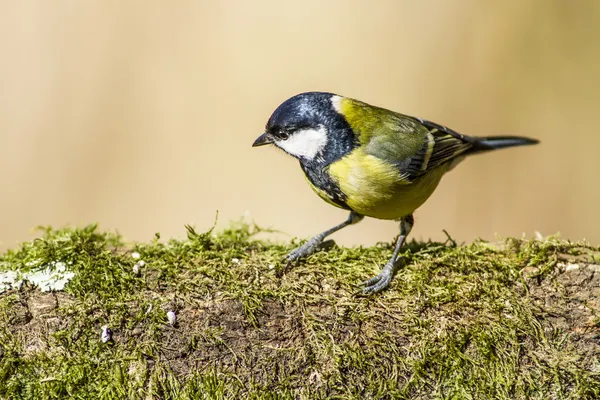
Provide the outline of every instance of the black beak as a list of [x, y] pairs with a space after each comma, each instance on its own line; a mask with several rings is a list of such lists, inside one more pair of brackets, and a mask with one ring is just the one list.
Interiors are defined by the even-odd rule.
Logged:
[[256, 147], [265, 145], [273, 143], [273, 137], [267, 133], [265, 132], [256, 139], [252, 145], [252, 147]]

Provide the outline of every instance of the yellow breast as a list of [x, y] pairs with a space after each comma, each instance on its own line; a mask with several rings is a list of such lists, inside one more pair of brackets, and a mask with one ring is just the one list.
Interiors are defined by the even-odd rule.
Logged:
[[353, 210], [363, 215], [381, 219], [398, 219], [412, 213], [427, 200], [437, 186], [446, 169], [445, 165], [437, 168], [411, 182], [407, 181], [402, 175], [397, 166], [366, 153], [362, 149], [358, 148], [346, 156], [330, 165], [329, 172], [347, 198], [346, 203]]

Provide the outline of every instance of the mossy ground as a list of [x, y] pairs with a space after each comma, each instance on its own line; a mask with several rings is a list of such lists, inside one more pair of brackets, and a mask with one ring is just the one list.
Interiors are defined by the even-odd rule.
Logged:
[[[44, 294], [28, 286], [0, 294], [0, 398], [162, 399], [285, 398], [326, 398], [571, 399], [600, 398], [600, 264], [597, 247], [553, 239], [531, 241], [511, 239], [497, 245], [480, 241], [462, 246], [449, 243], [410, 243], [403, 253], [404, 264], [387, 292], [366, 297], [357, 295], [358, 283], [374, 275], [391, 254], [391, 243], [367, 248], [332, 248], [315, 254], [278, 278], [281, 258], [297, 244], [273, 244], [253, 239], [254, 227], [241, 224], [218, 234], [198, 234], [190, 227], [187, 240], [126, 244], [115, 234], [99, 232], [94, 226], [80, 229], [45, 230], [42, 237], [0, 256], [0, 270], [24, 270], [62, 260], [76, 275], [63, 292]], [[109, 325], [114, 333], [114, 342], [100, 342], [102, 325]], [[135, 250], [146, 263], [138, 275], [133, 272]], [[179, 318], [173, 327], [167, 323], [166, 310], [174, 310]]]

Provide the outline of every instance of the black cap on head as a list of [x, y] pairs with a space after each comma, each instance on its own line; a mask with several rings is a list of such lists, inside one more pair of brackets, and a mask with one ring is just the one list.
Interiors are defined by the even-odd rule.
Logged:
[[331, 118], [331, 114], [336, 112], [332, 109], [331, 98], [335, 94], [322, 92], [307, 92], [296, 95], [290, 98], [281, 104], [273, 113], [267, 123], [265, 131], [275, 135], [280, 131], [286, 131], [288, 132], [300, 129], [311, 128], [327, 124], [327, 119]]

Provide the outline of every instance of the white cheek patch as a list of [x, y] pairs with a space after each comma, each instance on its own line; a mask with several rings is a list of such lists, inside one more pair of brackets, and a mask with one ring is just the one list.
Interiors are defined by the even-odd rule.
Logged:
[[312, 161], [325, 147], [327, 143], [327, 131], [325, 127], [322, 126], [317, 129], [305, 129], [294, 132], [288, 139], [275, 141], [274, 144], [290, 154], [299, 158], [305, 158]]

